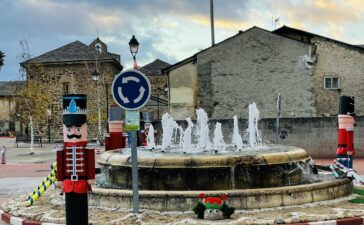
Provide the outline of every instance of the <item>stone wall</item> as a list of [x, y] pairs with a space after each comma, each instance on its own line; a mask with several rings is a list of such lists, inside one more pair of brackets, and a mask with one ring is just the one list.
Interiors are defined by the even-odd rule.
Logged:
[[[338, 126], [337, 121], [337, 117], [312, 117], [308, 118], [280, 118], [280, 124], [281, 130], [280, 134], [282, 138], [279, 138], [279, 144], [299, 147], [305, 149], [313, 158], [331, 158], [335, 157], [337, 145], [337, 132]], [[276, 139], [275, 127], [276, 121], [274, 117], [260, 120], [259, 126], [264, 144], [274, 144]], [[354, 139], [356, 151], [357, 152], [356, 157], [364, 157], [364, 117], [362, 116], [356, 119], [357, 125], [354, 132]], [[222, 123], [225, 143], [231, 143], [233, 127], [233, 119], [228, 119], [224, 120], [209, 120], [210, 138], [212, 140], [216, 122]], [[248, 122], [247, 120], [239, 120], [238, 124], [240, 132], [243, 136], [243, 140], [247, 143], [248, 138], [247, 134]], [[161, 144], [161, 139], [163, 135], [160, 122], [154, 122], [153, 124], [156, 130], [158, 130], [158, 143]], [[178, 121], [176, 122], [186, 128], [187, 124], [185, 121]], [[196, 120], [192, 122], [196, 125]]]
[[20, 134], [20, 131], [16, 125], [15, 121], [16, 121], [15, 107], [16, 105], [13, 97], [9, 96], [3, 96], [1, 97], [0, 98], [0, 136], [3, 135], [9, 135], [8, 130], [15, 131]]
[[14, 114], [15, 104], [14, 100], [13, 98], [9, 96], [10, 97], [0, 97], [0, 121], [8, 121], [12, 119], [12, 114]]
[[169, 111], [172, 116], [177, 119], [183, 119], [187, 117], [195, 117], [196, 102], [197, 94], [199, 87], [197, 81], [197, 67], [194, 62], [190, 62], [169, 72], [169, 86], [170, 94]]
[[247, 108], [250, 103], [255, 102], [261, 113], [261, 118], [267, 118], [274, 117], [276, 113], [275, 101], [278, 93], [281, 93], [282, 99], [282, 107], [284, 110], [282, 117], [307, 117], [316, 116], [314, 90], [313, 69], [306, 67], [301, 60], [308, 53], [309, 45], [304, 43], [277, 35], [259, 28], [253, 28], [245, 32], [235, 36], [197, 54], [198, 89], [197, 106], [205, 109], [209, 116], [213, 119], [227, 119], [237, 115], [243, 118], [247, 117]]
[[[364, 93], [364, 79], [363, 75], [364, 71], [364, 64], [362, 63], [364, 60], [364, 49], [362, 50], [345, 45], [336, 43], [332, 41], [323, 40], [318, 38], [316, 38], [310, 41], [317, 46], [317, 62], [314, 69], [316, 102], [317, 110], [317, 115], [336, 115], [338, 111], [338, 104], [340, 95], [344, 95], [355, 96], [355, 107], [357, 115], [364, 115], [364, 96], [360, 93]], [[340, 89], [336, 90], [324, 89], [324, 77], [340, 77]]]
[[35, 121], [37, 133], [47, 137], [47, 119], [49, 119], [52, 139], [59, 139], [63, 137], [62, 126], [62, 95], [66, 93], [63, 92], [63, 82], [70, 82], [69, 94], [86, 94], [88, 97], [88, 134], [89, 138], [94, 138], [98, 136], [98, 109], [100, 104], [102, 119], [102, 132], [104, 133], [106, 129], [106, 84], [108, 84], [108, 97], [109, 105], [113, 104], [113, 99], [111, 93], [111, 85], [115, 75], [116, 75], [120, 72], [116, 66], [112, 63], [106, 62], [100, 62], [99, 71], [101, 75], [99, 82], [93, 81], [90, 74], [95, 68], [95, 64], [91, 62], [90, 63], [82, 62], [78, 63], [45, 65], [34, 67], [37, 69], [29, 70], [27, 74], [28, 79], [32, 79], [43, 85], [52, 98], [52, 114], [50, 118], [47, 118], [47, 113], [45, 112], [43, 121]]
[[[152, 76], [148, 76], [149, 81], [150, 81], [152, 92], [152, 96], [168, 101], [168, 77], [165, 75], [150, 75]], [[140, 111], [144, 111], [153, 112], [154, 114], [154, 119], [161, 119], [161, 117], [164, 113], [168, 112], [168, 105], [162, 105], [161, 102], [158, 106], [158, 103], [150, 100], [145, 106], [140, 109]], [[153, 102], [153, 104], [150, 103]]]

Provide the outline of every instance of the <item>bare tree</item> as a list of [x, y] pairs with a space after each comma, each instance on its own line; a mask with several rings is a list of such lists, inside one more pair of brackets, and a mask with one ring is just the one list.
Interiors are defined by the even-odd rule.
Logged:
[[18, 111], [21, 116], [21, 122], [27, 123], [29, 120], [29, 126], [31, 135], [31, 139], [30, 154], [33, 154], [34, 136], [34, 125], [39, 123], [43, 120], [47, 110], [51, 104], [51, 96], [47, 90], [48, 86], [39, 84], [36, 80], [31, 79], [30, 77], [35, 77], [38, 73], [42, 73], [45, 69], [43, 65], [29, 62], [31, 58], [29, 53], [27, 41], [26, 40], [22, 40], [19, 42], [21, 50], [20, 54], [18, 56], [19, 61], [22, 62], [22, 66], [19, 71], [19, 78], [25, 82], [25, 86], [17, 86], [18, 90], [14, 90], [18, 95], [16, 98], [16, 106]]

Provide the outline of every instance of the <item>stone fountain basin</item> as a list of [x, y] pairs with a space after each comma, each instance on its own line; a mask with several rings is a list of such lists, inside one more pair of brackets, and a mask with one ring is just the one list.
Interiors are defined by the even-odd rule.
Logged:
[[[263, 147], [259, 149], [250, 149], [246, 151], [218, 153], [207, 152], [188, 154], [184, 154], [177, 150], [172, 150], [169, 152], [162, 152], [159, 150], [152, 151], [140, 148], [138, 150], [139, 189], [144, 190], [225, 190], [236, 189], [280, 187], [292, 185], [302, 184], [302, 167], [307, 168], [310, 158], [304, 149], [290, 146], [286, 146], [272, 145]], [[109, 151], [102, 154], [98, 162], [105, 176], [106, 183], [112, 187], [116, 187], [124, 189], [130, 189], [132, 184], [131, 179], [131, 164], [130, 149], [124, 149], [116, 151]]]
[[[238, 209], [252, 209], [296, 205], [339, 198], [350, 195], [353, 187], [351, 180], [347, 179], [340, 179], [336, 180], [330, 180], [309, 184], [284, 187], [271, 188], [251, 189], [222, 190], [216, 191], [149, 191], [143, 190], [139, 191], [140, 199], [140, 208], [161, 211], [191, 211], [198, 200], [199, 193], [204, 193], [209, 196], [219, 196], [223, 193], [227, 193], [229, 197], [228, 204]], [[94, 188], [93, 192], [89, 196], [89, 204], [93, 206], [98, 206], [118, 208], [132, 208], [132, 190]]]

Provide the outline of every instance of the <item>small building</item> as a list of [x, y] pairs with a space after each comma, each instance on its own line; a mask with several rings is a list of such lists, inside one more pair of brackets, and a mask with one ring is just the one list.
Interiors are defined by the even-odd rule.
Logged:
[[21, 81], [0, 81], [0, 136], [7, 136], [15, 134], [22, 134], [23, 127], [20, 121], [20, 114], [16, 112], [16, 104], [15, 99], [18, 93], [15, 90], [20, 87], [24, 86], [25, 83]]
[[317, 115], [315, 103], [313, 68], [307, 61], [308, 55], [312, 45], [282, 36], [257, 27], [244, 31], [240, 31], [235, 35], [163, 70], [169, 76], [170, 96], [170, 113], [176, 119], [184, 119], [188, 117], [195, 117], [195, 110], [202, 107], [211, 119], [232, 119], [235, 114], [241, 118], [247, 118], [249, 104], [256, 102], [261, 118], [271, 118], [276, 116], [276, 99], [279, 92], [282, 97], [282, 117], [312, 117]]
[[[97, 38], [88, 45], [79, 41], [75, 41], [56, 49], [25, 61], [20, 64], [26, 71], [26, 79], [35, 81], [43, 87], [50, 94], [52, 99], [51, 116], [50, 120], [52, 129], [51, 136], [55, 138], [62, 138], [62, 95], [71, 93], [86, 94], [88, 97], [88, 129], [89, 137], [99, 137], [105, 132], [107, 124], [107, 107], [112, 104], [112, 97], [110, 87], [114, 78], [123, 68], [120, 62], [120, 56], [109, 52], [106, 44]], [[39, 133], [44, 134], [47, 128], [44, 124], [38, 124], [38, 129]], [[95, 81], [91, 78], [94, 73], [99, 74], [99, 80]], [[97, 126], [100, 117], [101, 127]]]
[[[318, 116], [336, 116], [338, 112], [338, 103], [340, 95], [344, 95], [355, 96], [355, 108], [357, 115], [364, 115], [364, 95], [362, 94], [364, 91], [364, 79], [363, 75], [364, 71], [364, 66], [362, 62], [364, 61], [364, 47], [353, 45], [305, 31], [293, 28], [287, 26], [283, 26], [272, 33], [305, 43], [313, 47], [309, 54], [313, 57], [314, 85], [313, 89], [315, 94], [315, 105]], [[305, 88], [309, 87], [301, 87]]]

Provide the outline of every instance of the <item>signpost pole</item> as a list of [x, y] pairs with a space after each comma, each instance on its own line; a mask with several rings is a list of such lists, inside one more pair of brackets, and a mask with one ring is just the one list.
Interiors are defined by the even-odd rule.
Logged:
[[139, 213], [139, 201], [138, 182], [138, 170], [137, 151], [137, 131], [131, 131], [131, 148], [132, 168], [132, 183], [133, 203], [133, 212], [135, 213]]
[[125, 130], [130, 132], [131, 142], [131, 147], [132, 179], [133, 208], [134, 213], [139, 213], [139, 203], [138, 180], [138, 168], [137, 145], [137, 133], [140, 129], [140, 114], [138, 109], [142, 107], [147, 103], [150, 98], [151, 92], [151, 86], [149, 81], [146, 75], [139, 71], [135, 70], [127, 70], [119, 73], [115, 78], [112, 85], [112, 91], [113, 97], [115, 101], [121, 108], [125, 109]]

